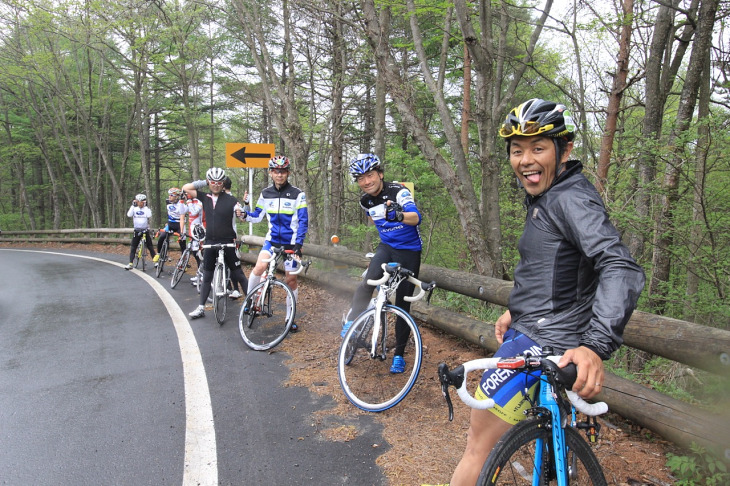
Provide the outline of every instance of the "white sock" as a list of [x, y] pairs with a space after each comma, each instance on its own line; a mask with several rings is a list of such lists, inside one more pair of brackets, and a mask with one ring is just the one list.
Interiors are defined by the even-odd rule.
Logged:
[[[287, 307], [287, 320], [289, 317], [289, 309], [291, 309], [291, 299], [287, 293], [286, 303]], [[294, 290], [293, 291], [293, 292], [295, 303], [298, 302], [298, 288]]]
[[262, 279], [261, 276], [257, 276], [252, 273], [251, 273], [249, 277], [248, 282], [247, 294], [250, 294], [251, 290], [257, 285], [261, 282]]

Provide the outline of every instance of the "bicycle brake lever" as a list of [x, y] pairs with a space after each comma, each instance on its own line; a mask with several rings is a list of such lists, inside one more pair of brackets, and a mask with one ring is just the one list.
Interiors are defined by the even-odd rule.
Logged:
[[440, 383], [442, 394], [447, 402], [448, 410], [449, 421], [453, 421], [453, 406], [448, 389], [449, 385], [448, 370], [447, 364], [443, 363], [439, 365], [438, 371]]
[[429, 286], [427, 300], [427, 305], [430, 305], [430, 300], [432, 296], [433, 290], [435, 289], [436, 285], [436, 283], [432, 281], [432, 282], [429, 283]]

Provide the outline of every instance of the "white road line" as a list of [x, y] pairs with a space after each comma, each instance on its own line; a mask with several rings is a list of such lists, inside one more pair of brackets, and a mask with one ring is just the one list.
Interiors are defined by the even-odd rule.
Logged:
[[[183, 367], [186, 413], [185, 458], [184, 462], [183, 485], [217, 485], [218, 481], [217, 455], [214, 422], [210, 396], [206, 373], [198, 345], [186, 315], [167, 291], [156, 279], [145, 273], [135, 270], [129, 271], [146, 281], [155, 291], [167, 309], [177, 333]], [[109, 260], [93, 257], [66, 253], [32, 250], [0, 249], [7, 251], [23, 251], [77, 257], [101, 262], [124, 268], [124, 265]]]

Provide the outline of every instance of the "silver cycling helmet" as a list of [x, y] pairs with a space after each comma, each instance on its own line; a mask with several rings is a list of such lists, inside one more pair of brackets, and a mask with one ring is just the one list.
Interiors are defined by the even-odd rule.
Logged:
[[224, 170], [220, 168], [214, 167], [207, 170], [206, 179], [210, 181], [221, 182], [225, 179], [226, 175]]

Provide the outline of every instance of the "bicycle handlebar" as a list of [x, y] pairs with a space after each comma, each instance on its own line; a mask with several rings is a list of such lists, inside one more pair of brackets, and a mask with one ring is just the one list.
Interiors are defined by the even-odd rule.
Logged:
[[[448, 391], [448, 386], [453, 386], [457, 389], [457, 393], [462, 401], [471, 408], [480, 409], [486, 409], [494, 407], [495, 403], [492, 399], [477, 400], [467, 389], [467, 377], [469, 372], [480, 370], [501, 368], [512, 369], [535, 369], [534, 364], [528, 368], [525, 357], [515, 358], [484, 358], [468, 361], [451, 371], [445, 363], [439, 365], [438, 371], [442, 392], [449, 406], [449, 420], [453, 420], [453, 408]], [[608, 405], [604, 402], [588, 403], [571, 390], [565, 389], [569, 400], [578, 411], [590, 416], [602, 415], [608, 411]], [[575, 381], [575, 366], [565, 372], [571, 366], [561, 369], [556, 366], [562, 356], [548, 356], [543, 358], [536, 358], [540, 364], [536, 367], [539, 369], [544, 358], [555, 364], [550, 367], [557, 370], [556, 381], [567, 387], [567, 382]], [[504, 364], [515, 363], [512, 367]]]
[[425, 296], [427, 292], [431, 292], [436, 286], [436, 282], [434, 281], [427, 283], [421, 281], [415, 277], [411, 271], [403, 267], [399, 264], [382, 263], [381, 267], [384, 271], [383, 276], [379, 279], [375, 280], [371, 279], [367, 280], [368, 285], [378, 286], [387, 282], [393, 273], [398, 272], [406, 275], [406, 279], [420, 289], [419, 292], [416, 296], [408, 296], [404, 297], [405, 301], [412, 302], [420, 300]]
[[[293, 256], [295, 254], [294, 250], [284, 250], [280, 247], [272, 247], [271, 252], [271, 257], [262, 259], [263, 262], [268, 263], [276, 259], [279, 254], [285, 253], [287, 259], [294, 259]], [[292, 275], [297, 275], [311, 264], [311, 260], [305, 262], [300, 260], [299, 261], [299, 265], [297, 270], [288, 271]]]
[[[390, 275], [386, 272], [381, 278], [376, 280], [368, 279], [367, 282], [368, 285], [376, 286], [381, 285], [387, 282], [387, 281], [390, 277]], [[384, 267], [387, 264], [383, 264]]]
[[[305, 262], [300, 260], [299, 263], [298, 268], [295, 270], [289, 271], [289, 274], [293, 275], [297, 275], [300, 273], [311, 264], [311, 260]], [[294, 260], [293, 257], [292, 260]]]
[[201, 245], [202, 248], [207, 249], [212, 248], [217, 249], [221, 249], [227, 247], [236, 247], [236, 243], [218, 243], [216, 244], [205, 244]]
[[411, 302], [417, 301], [422, 299], [426, 294], [428, 292], [432, 291], [436, 286], [435, 281], [427, 283], [421, 281], [409, 275], [408, 280], [419, 288], [419, 292], [417, 295], [404, 297], [404, 300]]

